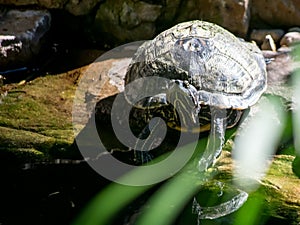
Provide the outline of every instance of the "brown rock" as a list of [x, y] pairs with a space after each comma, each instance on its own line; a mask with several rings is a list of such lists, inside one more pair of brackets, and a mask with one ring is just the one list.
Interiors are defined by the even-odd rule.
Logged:
[[275, 43], [279, 42], [280, 38], [284, 35], [284, 31], [281, 29], [253, 29], [250, 35], [250, 39], [253, 40], [259, 44], [263, 43], [267, 35], [271, 35], [271, 36]]
[[19, 6], [30, 5], [34, 5], [38, 4], [38, 0], [0, 0], [0, 4], [3, 5], [14, 5]]
[[95, 7], [97, 3], [101, 1], [102, 0], [70, 0], [64, 7], [67, 11], [76, 16], [85, 15], [91, 12], [91, 10]]
[[[74, 106], [79, 113], [77, 114], [79, 117], [73, 119], [77, 121], [81, 121], [81, 123], [86, 123], [89, 115], [92, 111], [96, 104], [96, 102], [104, 99], [111, 96], [118, 94], [124, 90], [124, 80], [128, 66], [132, 58], [138, 47], [144, 42], [140, 41], [138, 42], [132, 42], [125, 45], [120, 46], [112, 50], [105, 53], [99, 57], [92, 63], [88, 66], [82, 74], [80, 82], [77, 89], [77, 93], [75, 97], [76, 103]], [[103, 114], [109, 115], [111, 105], [102, 104], [103, 108], [98, 110], [103, 110]], [[84, 108], [85, 112], [80, 111]]]
[[278, 85], [286, 82], [292, 73], [293, 69], [293, 62], [291, 54], [291, 49], [288, 50], [283, 52], [266, 51], [262, 51], [264, 56], [267, 60], [268, 61], [267, 65], [267, 69], [268, 83], [270, 85], [274, 84]]
[[288, 32], [290, 33], [286, 33], [281, 40], [280, 43], [281, 46], [290, 46], [296, 43], [299, 43], [300, 41], [300, 32]]
[[67, 2], [67, 0], [38, 0], [39, 5], [48, 9], [63, 9], [64, 6]]
[[251, 15], [251, 19], [255, 25], [259, 24], [266, 25], [277, 27], [286, 26], [300, 26], [300, 1], [298, 0], [252, 0]]
[[101, 4], [97, 12], [94, 25], [96, 29], [100, 29], [100, 33], [105, 34], [109, 39], [113, 39], [118, 42], [126, 42], [136, 40], [143, 40], [152, 38], [156, 33], [156, 27], [155, 22], [161, 13], [161, 6], [147, 3], [146, 2], [129, 0], [124, 1], [122, 0], [110, 0], [112, 1], [107, 1]]
[[178, 22], [183, 21], [195, 19], [200, 19], [210, 21], [222, 26], [237, 35], [241, 37], [245, 37], [248, 31], [250, 15], [249, 14], [250, 10], [249, 9], [249, 0], [238, 0], [240, 1], [232, 0], [217, 0], [213, 1], [209, 0], [193, 0], [191, 1], [183, 1], [183, 3], [180, 7]]
[[89, 14], [93, 8], [94, 9], [98, 2], [103, 1], [101, 0], [0, 0], [0, 4], [7, 5], [24, 6], [28, 6], [37, 5], [44, 8], [51, 9], [64, 9], [68, 12], [76, 16]]

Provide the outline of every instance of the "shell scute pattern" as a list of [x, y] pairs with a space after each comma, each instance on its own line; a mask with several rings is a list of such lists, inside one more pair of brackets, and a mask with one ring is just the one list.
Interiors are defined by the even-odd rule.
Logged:
[[186, 80], [198, 90], [199, 102], [205, 105], [212, 105], [221, 108], [225, 108], [244, 109], [256, 103], [260, 96], [266, 90], [266, 67], [263, 56], [257, 46], [238, 39], [232, 34], [226, 30], [214, 24], [202, 21], [191, 21], [176, 25], [172, 28], [161, 33], [157, 37], [150, 41], [145, 42], [138, 50], [127, 72], [125, 80], [125, 85], [138, 78], [149, 76], [160, 76], [171, 79], [175, 79]]

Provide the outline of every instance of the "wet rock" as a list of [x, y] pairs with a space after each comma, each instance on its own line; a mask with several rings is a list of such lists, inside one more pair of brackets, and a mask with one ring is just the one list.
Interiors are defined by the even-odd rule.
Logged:
[[285, 34], [281, 40], [280, 43], [281, 46], [290, 46], [292, 45], [300, 42], [300, 32], [289, 32]]
[[100, 5], [96, 15], [94, 27], [101, 33], [101, 37], [97, 39], [105, 37], [107, 41], [115, 40], [115, 41], [120, 43], [135, 40], [143, 40], [152, 38], [156, 33], [156, 27], [155, 22], [161, 13], [161, 5], [157, 5], [151, 4], [141, 1], [125, 0], [127, 1], [119, 0], [113, 0], [111, 1], [107, 1]]
[[259, 44], [262, 44], [264, 41], [266, 36], [269, 35], [271, 36], [274, 41], [275, 42], [277, 43], [284, 34], [284, 31], [281, 29], [253, 29], [250, 35], [250, 39], [253, 40]]
[[[300, 181], [293, 173], [292, 168], [292, 163], [295, 157], [286, 155], [276, 155], [273, 159], [269, 169], [266, 175], [262, 180], [258, 181], [261, 185], [260, 188], [249, 194], [250, 194], [248, 201], [246, 204], [250, 203], [254, 193], [261, 193], [263, 197], [263, 201], [259, 202], [265, 205], [259, 211], [264, 215], [271, 216], [275, 218], [282, 218], [282, 221], [270, 220], [270, 222], [266, 223], [263, 222], [262, 224], [290, 224], [290, 225], [299, 223], [300, 219], [299, 213], [300, 207], [299, 201], [300, 191], [299, 187]], [[228, 174], [227, 177], [229, 177], [233, 169], [232, 165], [236, 164], [232, 161], [230, 153], [223, 151], [218, 164], [222, 164], [218, 168], [221, 172], [223, 177], [225, 177], [224, 174]], [[244, 185], [240, 185], [242, 190], [249, 184], [249, 180], [247, 180]], [[250, 205], [249, 209], [253, 209], [253, 204]], [[245, 215], [247, 215], [247, 210]]]
[[209, 0], [203, 0], [199, 1], [193, 0], [195, 1], [184, 1], [180, 6], [178, 21], [184, 21], [188, 20], [197, 19], [207, 20], [215, 23], [222, 26], [237, 35], [241, 37], [245, 37], [248, 31], [250, 16], [249, 4], [250, 0], [239, 0], [241, 1], [229, 0], [226, 1], [220, 0], [213, 1]]
[[50, 27], [51, 20], [51, 16], [49, 12], [44, 10], [27, 10], [23, 11], [17, 10], [9, 10], [3, 17], [0, 22], [0, 63], [2, 68], [7, 67], [24, 65], [29, 62], [32, 58], [38, 54], [42, 45], [43, 38]]
[[267, 35], [265, 38], [264, 42], [262, 43], [261, 48], [263, 50], [270, 50], [275, 52], [276, 50], [276, 45], [271, 35]]
[[252, 23], [256, 26], [270, 26], [277, 27], [286, 26], [284, 27], [299, 26], [300, 24], [300, 1], [296, 0], [283, 0], [269, 1], [253, 0], [251, 10], [252, 11], [251, 16]]

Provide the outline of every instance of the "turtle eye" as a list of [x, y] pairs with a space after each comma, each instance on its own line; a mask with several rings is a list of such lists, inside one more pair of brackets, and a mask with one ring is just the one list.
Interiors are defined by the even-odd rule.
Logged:
[[180, 85], [180, 81], [179, 80], [175, 80], [175, 84]]

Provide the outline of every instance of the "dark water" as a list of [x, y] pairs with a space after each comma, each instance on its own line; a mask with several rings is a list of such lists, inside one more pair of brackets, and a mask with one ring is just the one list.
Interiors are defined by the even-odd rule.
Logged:
[[[70, 224], [76, 216], [96, 194], [109, 184], [110, 182], [97, 174], [85, 162], [75, 161], [60, 161], [60, 162], [32, 164], [22, 167], [7, 167], [1, 169], [0, 206], [0, 224], [7, 225], [49, 225]], [[110, 224], [117, 225], [134, 224], [136, 217], [140, 214], [142, 206], [146, 204], [152, 193], [159, 189], [160, 183], [145, 193], [137, 199], [133, 201], [119, 213]], [[230, 197], [233, 193], [222, 193], [222, 198], [218, 189], [212, 190], [203, 188], [196, 196], [202, 206], [216, 205]], [[197, 224], [197, 215], [192, 214], [192, 198], [178, 216], [174, 225]], [[260, 225], [293, 224], [292, 220], [281, 218], [267, 217], [262, 210], [259, 215], [260, 221], [254, 225]], [[236, 214], [234, 213], [227, 216], [212, 220], [201, 220], [201, 224], [210, 225], [233, 225]], [[112, 196], [112, 200], [118, 205], [118, 200]], [[99, 212], [100, 215], [106, 213], [104, 212]]]
[[69, 224], [74, 217], [91, 198], [99, 191], [108, 184], [108, 181], [98, 175], [84, 162], [74, 163], [44, 163], [31, 165], [31, 168], [24, 169], [15, 167], [1, 169], [0, 206], [0, 224], [7, 225], [30, 224], [34, 225], [53, 224]]

